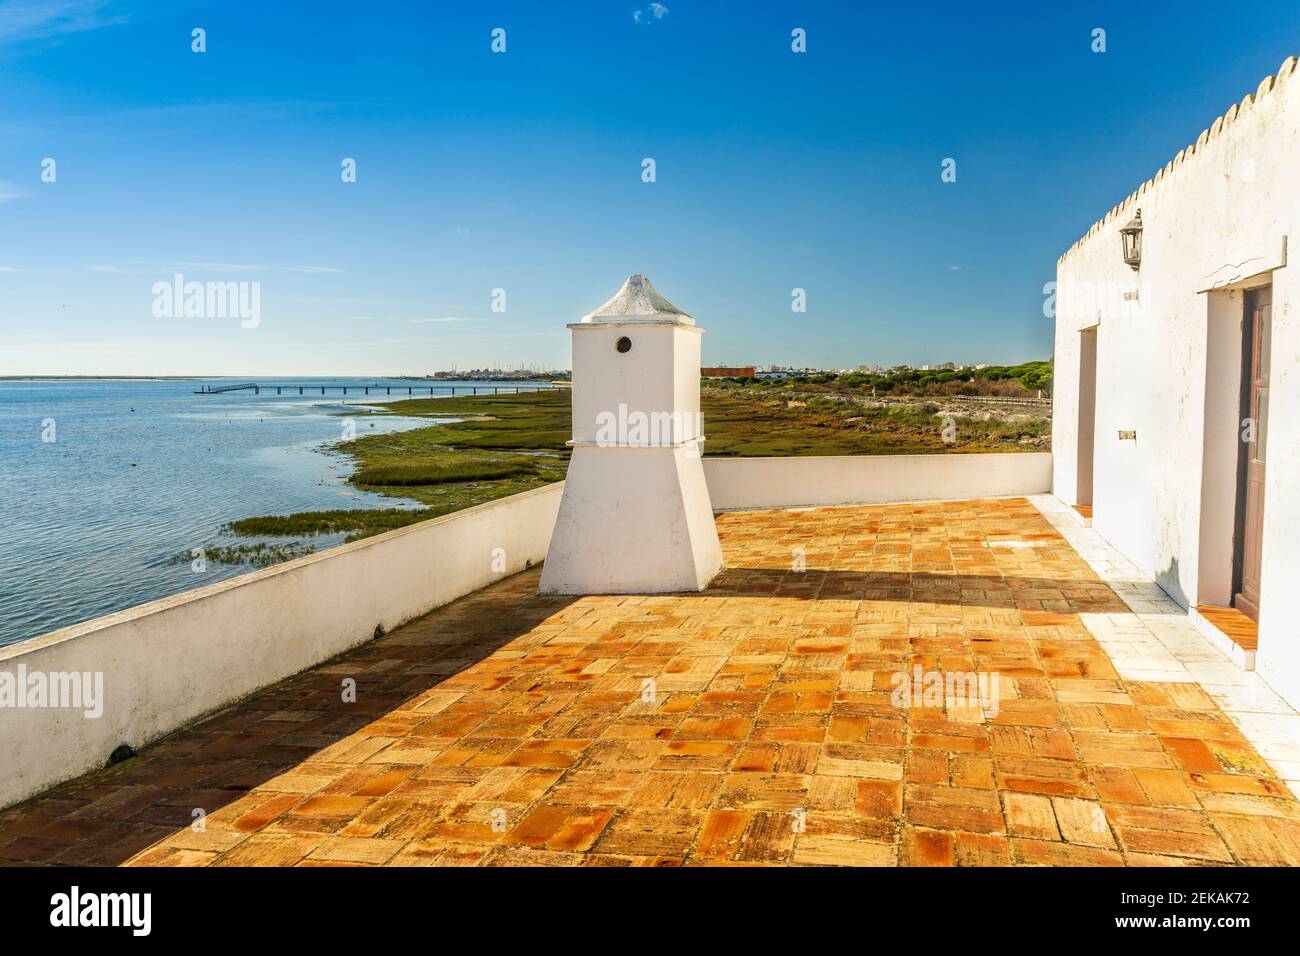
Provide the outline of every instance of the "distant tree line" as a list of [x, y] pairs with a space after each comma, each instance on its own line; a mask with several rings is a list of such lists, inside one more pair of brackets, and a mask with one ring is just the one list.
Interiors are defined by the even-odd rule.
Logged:
[[1053, 370], [1052, 361], [1029, 361], [1013, 366], [970, 367], [925, 370], [912, 368], [890, 370], [880, 374], [860, 372], [843, 373], [825, 372], [794, 376], [782, 379], [740, 379], [732, 380], [762, 388], [780, 389], [801, 386], [824, 386], [836, 389], [847, 389], [879, 395], [951, 395], [955, 394], [1014, 395], [1037, 394], [1040, 390], [1045, 397], [1051, 395]]

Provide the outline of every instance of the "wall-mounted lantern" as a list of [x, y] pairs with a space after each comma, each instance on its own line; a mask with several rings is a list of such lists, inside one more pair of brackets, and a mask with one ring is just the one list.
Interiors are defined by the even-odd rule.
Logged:
[[1138, 270], [1141, 262], [1143, 224], [1139, 208], [1134, 217], [1120, 230], [1123, 244], [1123, 259], [1133, 270]]

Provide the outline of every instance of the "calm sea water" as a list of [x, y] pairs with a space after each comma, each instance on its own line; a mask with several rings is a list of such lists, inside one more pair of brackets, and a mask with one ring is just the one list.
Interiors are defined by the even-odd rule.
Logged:
[[[322, 447], [342, 438], [346, 418], [354, 422], [357, 436], [429, 425], [429, 419], [372, 414], [365, 402], [385, 401], [383, 386], [392, 386], [392, 398], [405, 397], [410, 382], [386, 379], [285, 379], [273, 381], [296, 386], [279, 397], [271, 391], [193, 395], [202, 384], [221, 385], [224, 380], [28, 382], [0, 382], [0, 645], [9, 644], [97, 616], [248, 572], [250, 567], [209, 564], [202, 574], [173, 559], [193, 548], [221, 543], [220, 526], [237, 518], [330, 508], [383, 508], [409, 503], [358, 491], [345, 482], [353, 467], [346, 457]], [[296, 387], [329, 382], [382, 386], [366, 398], [358, 391], [298, 396]]]

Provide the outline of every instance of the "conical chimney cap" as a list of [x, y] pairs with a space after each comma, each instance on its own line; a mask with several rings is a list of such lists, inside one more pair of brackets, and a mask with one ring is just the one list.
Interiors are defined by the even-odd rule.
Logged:
[[653, 286], [646, 276], [638, 274], [629, 276], [618, 293], [598, 308], [582, 318], [582, 322], [653, 320], [669, 320], [694, 325], [694, 319], [665, 299]]

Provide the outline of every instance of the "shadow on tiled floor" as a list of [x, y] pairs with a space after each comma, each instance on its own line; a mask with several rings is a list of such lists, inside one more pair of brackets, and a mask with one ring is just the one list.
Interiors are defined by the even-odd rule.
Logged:
[[[1266, 763], [1197, 683], [1124, 680], [1079, 615], [1117, 616], [1127, 607], [1029, 502], [1006, 500], [724, 514], [718, 520], [728, 568], [703, 595], [538, 598], [536, 569], [485, 589], [177, 733], [116, 768], [88, 775], [0, 814], [0, 861], [12, 862], [258, 865], [405, 864], [863, 864], [876, 865], [1300, 863], [1300, 810]], [[956, 700], [896, 702], [896, 679], [917, 669], [945, 674], [997, 675], [999, 699], [987, 712]], [[356, 681], [357, 703], [342, 701], [341, 686]], [[196, 808], [205, 813], [201, 830], [190, 826]]]
[[[219, 810], [269, 782], [286, 774], [359, 731], [382, 729], [385, 716], [411, 705], [454, 674], [484, 660], [569, 603], [569, 598], [537, 598], [534, 580], [512, 579], [487, 592], [477, 593], [440, 612], [446, 615], [437, 634], [425, 633], [413, 641], [409, 626], [268, 688], [142, 750], [137, 757], [107, 770], [91, 773], [0, 814], [0, 864], [31, 862], [84, 865], [115, 865], [194, 822], [196, 809], [206, 814]], [[343, 680], [356, 681], [355, 702], [343, 703]]]

